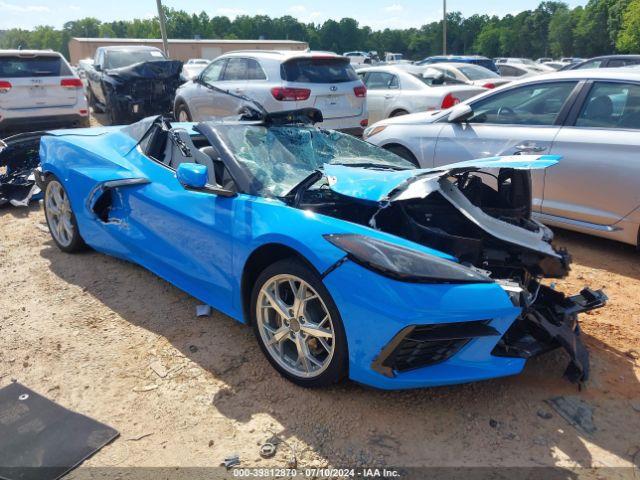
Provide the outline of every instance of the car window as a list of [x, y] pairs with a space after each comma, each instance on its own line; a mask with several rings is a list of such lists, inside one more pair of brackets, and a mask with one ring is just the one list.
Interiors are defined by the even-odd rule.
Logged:
[[482, 80], [490, 78], [497, 78], [500, 76], [492, 71], [484, 67], [471, 64], [467, 66], [461, 66], [457, 68], [464, 76], [470, 80]]
[[43, 56], [23, 57], [17, 56], [0, 56], [0, 78], [48, 77], [69, 76], [73, 74], [66, 63], [58, 56], [49, 56]]
[[574, 126], [580, 127], [640, 129], [640, 85], [608, 82], [596, 82], [592, 87], [584, 103]]
[[223, 74], [222, 80], [227, 81], [248, 80], [248, 64], [247, 59], [243, 58], [229, 58], [228, 62]]
[[639, 61], [635, 59], [610, 59], [607, 65], [608, 68], [614, 68], [633, 65], [638, 65]]
[[247, 59], [247, 80], [266, 80], [266, 75], [264, 71], [260, 65], [259, 62], [253, 59]]
[[203, 71], [202, 78], [205, 82], [210, 84], [215, 82], [219, 80], [223, 68], [227, 61], [227, 59], [222, 59], [211, 63], [207, 68]]
[[586, 62], [583, 64], [577, 67], [576, 69], [583, 69], [600, 68], [603, 62], [602, 60], [591, 60], [593, 61]]
[[308, 58], [297, 58], [284, 62], [281, 66], [281, 78], [286, 81], [290, 82], [305, 83], [318, 83], [322, 84], [335, 83], [342, 83], [354, 81], [359, 78], [350, 63], [349, 59], [341, 57], [314, 57]]
[[399, 87], [398, 76], [385, 72], [370, 72], [366, 78], [365, 83], [368, 90], [396, 89]]
[[144, 62], [161, 61], [167, 59], [160, 50], [150, 49], [146, 50], [111, 50], [106, 52], [104, 60], [104, 69], [113, 69], [122, 68], [139, 63]]
[[553, 125], [567, 99], [576, 85], [576, 82], [559, 82], [555, 83], [539, 83], [497, 93], [471, 104], [474, 113], [468, 122], [475, 123], [531, 125]]
[[524, 75], [526, 71], [514, 67], [502, 64], [497, 67], [501, 76], [511, 76], [515, 77]]

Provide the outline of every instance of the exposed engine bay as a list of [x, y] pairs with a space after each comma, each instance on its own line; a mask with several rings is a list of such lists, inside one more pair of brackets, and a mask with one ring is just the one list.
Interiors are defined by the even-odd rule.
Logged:
[[334, 191], [327, 181], [318, 188], [306, 190], [299, 200], [298, 207], [375, 228], [449, 254], [459, 260], [461, 264], [485, 274], [502, 286], [514, 305], [522, 308], [522, 314], [501, 339], [492, 353], [499, 356], [528, 358], [560, 346], [572, 357], [564, 375], [570, 380], [580, 384], [589, 379], [589, 355], [580, 338], [577, 314], [603, 306], [608, 298], [603, 292], [585, 289], [578, 295], [569, 297], [540, 282], [545, 278], [564, 278], [569, 271], [571, 259], [566, 250], [554, 248], [551, 244], [553, 237], [551, 230], [531, 218], [531, 179], [529, 170], [502, 168], [495, 174], [483, 171], [449, 171], [447, 175], [426, 179], [431, 185], [424, 196], [413, 196], [405, 194], [421, 177], [414, 178], [397, 187], [381, 203], [364, 202]]

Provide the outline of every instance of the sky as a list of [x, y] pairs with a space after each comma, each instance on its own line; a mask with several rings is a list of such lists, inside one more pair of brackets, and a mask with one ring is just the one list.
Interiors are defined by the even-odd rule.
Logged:
[[[211, 16], [222, 15], [233, 17], [244, 14], [250, 15], [261, 14], [277, 17], [289, 14], [304, 22], [320, 23], [330, 18], [337, 19], [348, 17], [354, 18], [362, 25], [368, 25], [374, 29], [418, 27], [442, 17], [442, 0], [369, 0], [365, 1], [325, 0], [298, 0], [266, 2], [262, 0], [207, 1], [203, 0], [163, 0], [163, 5], [193, 13], [198, 13], [204, 10]], [[7, 29], [16, 27], [30, 29], [38, 25], [49, 25], [59, 28], [67, 21], [90, 16], [106, 21], [151, 17], [156, 14], [156, 0], [68, 0], [64, 2], [57, 0], [0, 0], [0, 29]], [[461, 11], [465, 17], [478, 13], [501, 16], [535, 8], [541, 0], [447, 0], [448, 11]], [[565, 0], [571, 7], [586, 3], [586, 0]]]

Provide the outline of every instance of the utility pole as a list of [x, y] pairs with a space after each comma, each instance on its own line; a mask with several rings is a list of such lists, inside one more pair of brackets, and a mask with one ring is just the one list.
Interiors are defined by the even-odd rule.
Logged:
[[163, 44], [163, 49], [166, 57], [169, 57], [169, 53], [167, 36], [166, 29], [166, 22], [163, 9], [162, 10], [162, 5], [161, 0], [156, 0], [158, 12], [160, 27]]
[[443, 55], [447, 55], [447, 13], [446, 0], [443, 0], [443, 29], [442, 27], [443, 33]]

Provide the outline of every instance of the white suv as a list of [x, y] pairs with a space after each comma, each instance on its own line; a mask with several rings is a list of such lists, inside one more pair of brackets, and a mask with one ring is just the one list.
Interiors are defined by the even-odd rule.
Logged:
[[180, 121], [199, 121], [219, 117], [236, 115], [247, 102], [206, 87], [212, 85], [238, 95], [243, 95], [259, 102], [269, 112], [289, 110], [308, 107], [318, 108], [322, 112], [324, 121], [320, 126], [359, 135], [367, 124], [366, 88], [350, 64], [348, 58], [325, 52], [287, 51], [238, 51], [223, 55], [212, 61], [199, 76], [181, 86], [176, 93], [174, 108], [176, 118]]
[[0, 132], [28, 126], [29, 130], [43, 127], [66, 126], [89, 126], [89, 113], [82, 82], [61, 54], [53, 51], [27, 50], [0, 50]]

